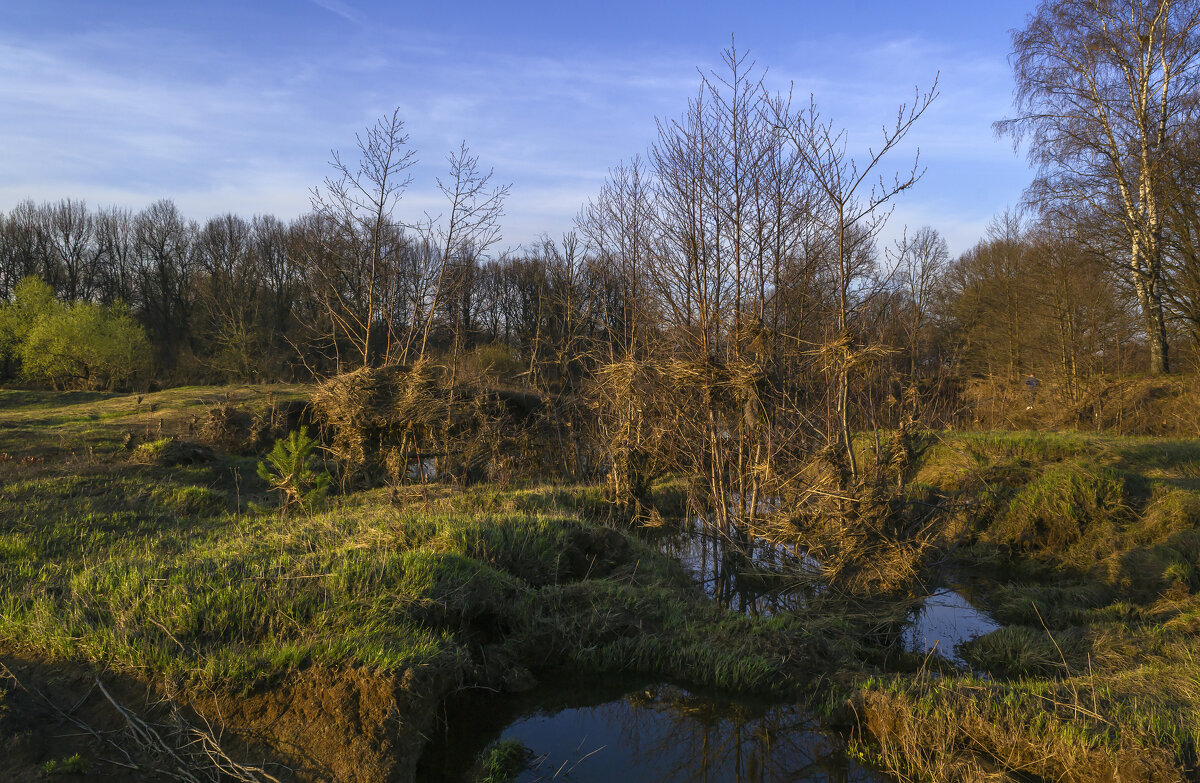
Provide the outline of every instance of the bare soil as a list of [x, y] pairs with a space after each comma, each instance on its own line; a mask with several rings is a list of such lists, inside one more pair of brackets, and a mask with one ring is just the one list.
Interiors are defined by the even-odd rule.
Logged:
[[[180, 764], [165, 753], [149, 751], [132, 736], [126, 719], [97, 686], [98, 680], [113, 700], [158, 730], [165, 741], [179, 749], [186, 741], [170, 729], [176, 722], [172, 706], [188, 725], [210, 732], [230, 758], [247, 767], [256, 767], [280, 781], [344, 781], [348, 783], [388, 783], [412, 780], [420, 750], [431, 728], [436, 704], [445, 693], [447, 682], [432, 673], [379, 674], [359, 667], [336, 670], [315, 668], [290, 673], [256, 692], [238, 694], [188, 688], [168, 695], [169, 688], [126, 674], [103, 672], [75, 663], [46, 662], [5, 651], [0, 658], [0, 764], [0, 779], [14, 783], [49, 780], [59, 776], [108, 783], [179, 780]], [[83, 759], [86, 772], [48, 772], [45, 765], [77, 756]], [[201, 780], [217, 779], [213, 769], [183, 755], [189, 772]]]

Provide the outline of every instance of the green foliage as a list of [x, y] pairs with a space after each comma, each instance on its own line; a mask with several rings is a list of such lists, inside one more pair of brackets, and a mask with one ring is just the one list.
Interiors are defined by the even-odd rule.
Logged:
[[90, 765], [87, 760], [77, 753], [69, 757], [57, 760], [50, 760], [43, 765], [43, 772], [48, 775], [80, 775], [87, 774], [90, 769]]
[[14, 300], [9, 304], [0, 306], [0, 360], [11, 359], [18, 359], [22, 345], [38, 320], [47, 317], [52, 317], [62, 310], [62, 306], [55, 300], [52, 288], [37, 276], [31, 276], [23, 279], [14, 289]]
[[259, 462], [257, 468], [258, 475], [273, 489], [283, 495], [285, 511], [296, 505], [309, 510], [325, 496], [331, 480], [328, 472], [312, 470], [310, 462], [317, 445], [308, 435], [306, 426], [297, 431], [292, 431], [287, 438], [277, 440], [265, 461]]
[[534, 756], [534, 752], [517, 739], [508, 739], [498, 741], [488, 746], [480, 756], [481, 783], [503, 783], [514, 779], [527, 768]]
[[27, 377], [52, 383], [55, 387], [81, 386], [85, 388], [111, 388], [123, 385], [150, 368], [150, 346], [145, 334], [123, 305], [107, 307], [88, 302], [76, 302], [54, 317], [41, 317], [36, 321], [21, 348], [22, 369]]
[[112, 388], [128, 384], [133, 378], [148, 371], [150, 364], [150, 345], [145, 333], [122, 303], [108, 307], [85, 301], [65, 305], [56, 301], [49, 286], [39, 279], [30, 277], [17, 286], [14, 302], [0, 308], [0, 358], [19, 359], [23, 376], [32, 381], [48, 383], [57, 388]]

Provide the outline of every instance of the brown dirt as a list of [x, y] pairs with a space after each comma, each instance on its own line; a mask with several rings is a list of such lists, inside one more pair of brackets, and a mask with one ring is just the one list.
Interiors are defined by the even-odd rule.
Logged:
[[[269, 686], [244, 695], [194, 688], [173, 693], [173, 702], [189, 725], [212, 728], [226, 754], [241, 764], [259, 767], [282, 782], [336, 781], [350, 783], [391, 783], [411, 780], [437, 705], [450, 685], [443, 676], [410, 672], [399, 675], [357, 668], [337, 669], [311, 668], [284, 675]], [[165, 725], [171, 721], [163, 686], [128, 675], [97, 671], [79, 664], [40, 661], [27, 656], [0, 653], [0, 661], [12, 676], [0, 671], [0, 779], [17, 783], [54, 779], [44, 771], [44, 765], [79, 754], [87, 763], [87, 773], [63, 777], [109, 783], [172, 780], [163, 757], [138, 749], [126, 730], [126, 721], [94, 685], [98, 677], [115, 700], [150, 724]]]
[[191, 703], [206, 712], [220, 715], [225, 725], [292, 760], [294, 781], [334, 780], [349, 783], [388, 783], [411, 780], [445, 685], [432, 675], [422, 676], [410, 670], [400, 676], [357, 668], [330, 670], [314, 668], [294, 673], [266, 690], [244, 696], [197, 694]]

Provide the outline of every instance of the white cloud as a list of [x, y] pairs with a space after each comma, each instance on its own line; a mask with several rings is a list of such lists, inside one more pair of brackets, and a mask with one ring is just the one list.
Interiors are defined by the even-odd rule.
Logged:
[[[353, 158], [354, 133], [399, 105], [421, 162], [401, 210], [438, 209], [433, 178], [445, 168], [444, 155], [465, 138], [499, 182], [513, 182], [504, 234], [512, 244], [567, 230], [583, 201], [597, 190], [609, 166], [645, 151], [655, 134], [655, 117], [676, 118], [699, 86], [698, 69], [720, 65], [716, 52], [704, 63], [676, 50], [643, 54], [582, 52], [560, 57], [502, 50], [465, 50], [448, 36], [413, 30], [400, 35], [376, 35], [386, 46], [358, 38], [348, 57], [343, 48], [256, 58], [240, 50], [151, 30], [104, 30], [77, 36], [15, 40], [0, 33], [0, 103], [7, 111], [0, 132], [0, 212], [24, 198], [83, 197], [93, 204], [118, 203], [135, 207], [169, 195], [195, 218], [230, 211], [292, 216], [307, 208], [307, 190], [325, 177], [331, 147]], [[828, 115], [850, 129], [851, 151], [863, 150], [878, 139], [880, 124], [893, 119], [897, 103], [912, 99], [914, 85], [926, 86], [940, 67], [942, 94], [893, 159], [891, 169], [907, 166], [918, 146], [931, 173], [900, 205], [946, 233], [957, 250], [981, 219], [1018, 198], [1023, 166], [1007, 142], [993, 140], [989, 123], [1007, 110], [1007, 65], [915, 37], [876, 41], [834, 69], [826, 60], [854, 43], [842, 38], [804, 42], [767, 74], [770, 89], [785, 90], [793, 80], [797, 99], [806, 100], [810, 90]], [[313, 0], [318, 7], [360, 25], [367, 22], [360, 11], [341, 0]]]

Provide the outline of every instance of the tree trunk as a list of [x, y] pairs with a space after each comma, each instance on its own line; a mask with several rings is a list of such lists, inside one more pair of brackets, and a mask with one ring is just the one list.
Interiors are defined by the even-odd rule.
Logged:
[[1144, 258], [1146, 252], [1141, 248], [1135, 236], [1132, 252], [1132, 260], [1135, 288], [1142, 315], [1150, 357], [1149, 372], [1153, 375], [1168, 374], [1170, 370], [1168, 341], [1161, 292], [1161, 265], [1158, 259]]

